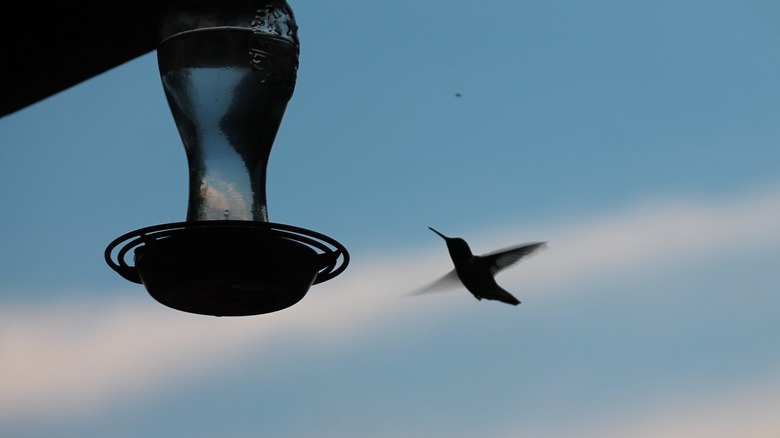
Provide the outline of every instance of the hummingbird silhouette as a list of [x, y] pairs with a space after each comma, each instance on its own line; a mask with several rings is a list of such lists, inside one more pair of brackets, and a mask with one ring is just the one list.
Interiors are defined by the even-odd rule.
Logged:
[[494, 277], [498, 272], [510, 266], [545, 245], [545, 242], [534, 242], [503, 249], [483, 255], [474, 255], [464, 239], [446, 236], [433, 228], [428, 228], [444, 239], [453, 262], [455, 269], [436, 282], [419, 292], [425, 292], [457, 277], [466, 289], [479, 300], [486, 299], [499, 301], [513, 305], [519, 305], [520, 301], [497, 284]]

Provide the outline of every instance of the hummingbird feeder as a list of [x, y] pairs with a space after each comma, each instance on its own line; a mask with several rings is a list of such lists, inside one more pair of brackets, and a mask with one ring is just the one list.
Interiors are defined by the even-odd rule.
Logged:
[[[296, 24], [290, 6], [283, 0], [243, 0], [227, 1], [179, 1], [160, 19], [161, 41], [157, 50], [160, 74], [166, 96], [185, 148], [189, 169], [189, 194], [186, 221], [146, 227], [125, 234], [112, 241], [105, 250], [105, 258], [110, 267], [127, 280], [144, 285], [151, 296], [162, 304], [185, 312], [221, 316], [240, 316], [261, 314], [282, 310], [300, 301], [312, 285], [326, 281], [342, 273], [350, 261], [348, 251], [333, 238], [302, 228], [269, 222], [266, 201], [266, 169], [271, 148], [296, 82], [299, 47]], [[134, 266], [125, 261], [132, 250]]]

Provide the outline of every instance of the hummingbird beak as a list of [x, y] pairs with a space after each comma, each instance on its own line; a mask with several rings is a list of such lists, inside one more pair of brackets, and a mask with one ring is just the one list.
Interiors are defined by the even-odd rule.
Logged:
[[447, 236], [444, 235], [431, 227], [428, 227], [429, 229], [437, 234], [441, 237], [446, 240], [448, 239]]

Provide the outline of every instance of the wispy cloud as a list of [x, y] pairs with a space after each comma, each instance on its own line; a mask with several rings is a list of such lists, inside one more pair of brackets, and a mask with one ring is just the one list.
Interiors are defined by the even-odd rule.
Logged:
[[[215, 318], [179, 313], [157, 304], [143, 293], [118, 291], [102, 301], [37, 304], [8, 303], [0, 306], [0, 409], [0, 421], [12, 417], [37, 415], [40, 411], [63, 416], [78, 415], [119, 397], [140, 397], [155, 391], [163, 391], [184, 379], [212, 371], [249, 350], [272, 348], [289, 339], [308, 339], [319, 344], [358, 341], [397, 321], [402, 306], [412, 307], [431, 316], [452, 310], [447, 300], [436, 297], [401, 298], [406, 293], [452, 269], [444, 249], [435, 239], [428, 248], [393, 257], [357, 260], [343, 276], [316, 287], [295, 307], [278, 313], [248, 318]], [[572, 222], [521, 230], [510, 229], [484, 236], [465, 236], [477, 247], [494, 249], [506, 243], [498, 235], [524, 235], [531, 240], [548, 239], [550, 249], [500, 276], [501, 284], [522, 283], [529, 294], [564, 293], [570, 283], [641, 269], [653, 263], [685, 263], [689, 256], [706, 257], [723, 253], [767, 248], [780, 243], [780, 190], [764, 190], [729, 199], [706, 202], [682, 201], [649, 203], [582, 222]]]
[[591, 434], [602, 437], [675, 438], [702, 437], [717, 438], [727, 438], [739, 436], [747, 436], [757, 438], [777, 437], [780, 433], [780, 421], [776, 408], [780, 403], [780, 376], [770, 376], [752, 387], [724, 393], [716, 393], [693, 400], [683, 400], [670, 406], [653, 406], [645, 416], [631, 423], [603, 434]]
[[[507, 270], [508, 278], [524, 277], [524, 282], [532, 282], [540, 288], [583, 281], [588, 278], [628, 270], [634, 270], [660, 263], [676, 264], [695, 254], [699, 258], [719, 256], [741, 251], [776, 247], [780, 240], [780, 189], [770, 188], [741, 194], [730, 197], [700, 201], [689, 199], [651, 200], [623, 210], [584, 220], [578, 223], [569, 222], [548, 227], [540, 227], [530, 232], [550, 239], [549, 250], [533, 262], [535, 267], [530, 271]], [[505, 230], [502, 235], [510, 235], [513, 230]], [[523, 235], [528, 235], [529, 230], [522, 230]], [[498, 244], [498, 240], [494, 238], [491, 244]]]
[[714, 389], [705, 393], [689, 394], [679, 394], [675, 397], [636, 406], [616, 407], [607, 420], [603, 418], [595, 422], [575, 425], [558, 423], [550, 427], [546, 425], [537, 429], [529, 428], [519, 431], [515, 425], [507, 427], [507, 432], [498, 434], [502, 436], [543, 436], [552, 438], [576, 436], [584, 438], [621, 438], [625, 437], [648, 438], [685, 438], [696, 437], [719, 438], [745, 437], [758, 438], [771, 438], [780, 435], [780, 421], [776, 408], [780, 402], [780, 374], [767, 376], [760, 376], [742, 387], [725, 390]]

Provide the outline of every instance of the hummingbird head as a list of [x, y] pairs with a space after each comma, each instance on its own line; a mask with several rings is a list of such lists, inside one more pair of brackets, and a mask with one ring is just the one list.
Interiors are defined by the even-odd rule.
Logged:
[[447, 245], [449, 253], [453, 259], [465, 258], [473, 255], [468, 245], [464, 239], [460, 238], [455, 238], [446, 236], [431, 227], [428, 228], [437, 234], [444, 239]]

